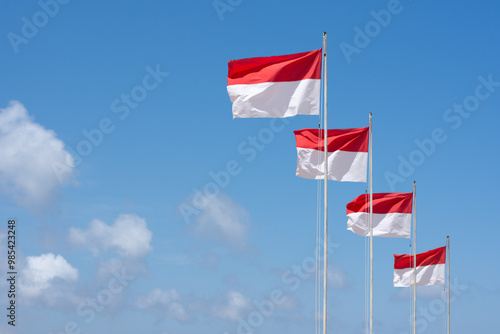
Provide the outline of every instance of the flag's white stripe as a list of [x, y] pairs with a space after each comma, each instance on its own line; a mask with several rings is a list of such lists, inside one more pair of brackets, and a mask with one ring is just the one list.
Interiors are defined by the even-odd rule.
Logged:
[[[328, 179], [332, 180], [341, 181], [366, 182], [367, 168], [367, 162], [368, 152], [356, 152], [336, 151], [328, 153]], [[296, 175], [308, 179], [322, 179], [324, 176], [324, 152], [313, 149], [309, 149], [297, 147], [298, 158], [297, 159], [297, 168]]]
[[319, 115], [320, 80], [316, 79], [305, 79], [305, 80], [286, 82], [268, 82], [249, 85], [245, 84], [229, 85], [227, 88], [232, 104], [233, 118], [264, 117], [287, 117], [299, 114], [306, 115]]
[[[382, 237], [410, 238], [411, 226], [411, 214], [403, 213], [395, 213], [379, 214], [373, 213], [373, 236]], [[361, 212], [356, 212], [346, 215], [348, 216], [347, 229], [361, 236], [368, 236], [370, 232], [369, 227], [369, 213]]]
[[[444, 284], [445, 276], [445, 263], [441, 264], [424, 266], [417, 266], [417, 286]], [[413, 286], [414, 277], [413, 274], [413, 268], [407, 268], [403, 269], [394, 269], [394, 287], [406, 287]]]

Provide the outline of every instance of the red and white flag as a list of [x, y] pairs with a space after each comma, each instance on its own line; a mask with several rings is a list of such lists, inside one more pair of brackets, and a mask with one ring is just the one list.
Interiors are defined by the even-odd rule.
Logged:
[[228, 84], [227, 88], [232, 104], [233, 118], [290, 117], [298, 114], [305, 115], [319, 115], [321, 75], [321, 61], [322, 49], [318, 50], [288, 55], [230, 60], [228, 64]]
[[[445, 279], [446, 247], [441, 247], [439, 248], [422, 253], [416, 255], [417, 259], [417, 286], [433, 285], [444, 284]], [[395, 261], [394, 268], [394, 287], [409, 287], [414, 285], [414, 256], [406, 254], [404, 255], [395, 255], [394, 256]]]
[[[331, 180], [341, 181], [366, 182], [369, 134], [369, 127], [364, 128], [340, 129], [328, 130], [327, 134], [328, 168], [327, 178]], [[322, 179], [324, 176], [324, 131], [319, 129], [304, 129], [294, 131], [296, 140], [298, 158], [296, 175], [303, 178], [312, 179]]]
[[[384, 237], [410, 238], [411, 228], [412, 201], [413, 197], [413, 193], [373, 193], [373, 236]], [[347, 229], [361, 236], [366, 236], [370, 235], [369, 220], [370, 205], [369, 200], [369, 194], [365, 194], [358, 197], [346, 205], [348, 218]]]

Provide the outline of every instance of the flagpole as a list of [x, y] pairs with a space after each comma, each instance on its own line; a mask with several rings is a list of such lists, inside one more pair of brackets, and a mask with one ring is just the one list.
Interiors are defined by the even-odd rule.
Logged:
[[413, 186], [413, 210], [412, 208], [413, 214], [413, 238], [414, 268], [414, 299], [413, 312], [414, 310], [413, 319], [413, 333], [416, 334], [416, 303], [417, 281], [417, 273], [416, 266], [417, 268], [416, 247], [416, 181], [414, 181]]
[[447, 260], [448, 284], [448, 295], [447, 293], [448, 313], [447, 322], [448, 324], [447, 329], [447, 333], [450, 334], [450, 287], [450, 238], [451, 237], [447, 236], [447, 250], [446, 252], [447, 256]]
[[370, 213], [369, 217], [370, 227], [370, 334], [373, 334], [373, 193], [372, 170], [372, 113], [369, 113], [369, 182], [370, 204]]
[[327, 266], [328, 232], [328, 184], [327, 180], [328, 166], [327, 134], [328, 130], [327, 121], [327, 35], [324, 31], [323, 38], [323, 46], [324, 68], [324, 162], [325, 166], [324, 171], [324, 237], [324, 281], [323, 304], [323, 333], [326, 334], [327, 332]]

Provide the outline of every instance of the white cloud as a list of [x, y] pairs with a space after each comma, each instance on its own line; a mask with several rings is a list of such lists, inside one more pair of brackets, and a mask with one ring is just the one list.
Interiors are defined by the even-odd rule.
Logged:
[[132, 259], [128, 258], [123, 261], [123, 258], [111, 258], [104, 261], [99, 261], [96, 265], [97, 270], [95, 278], [95, 286], [102, 286], [108, 284], [110, 279], [113, 279], [117, 273], [122, 273], [129, 277], [136, 277], [142, 274], [146, 274], [147, 271], [144, 265], [140, 259]]
[[108, 225], [101, 221], [96, 219], [91, 221], [87, 230], [83, 230], [75, 228], [71, 228], [69, 232], [69, 241], [75, 245], [82, 245], [87, 247], [96, 255], [102, 251], [106, 251], [109, 249], [118, 253], [123, 256], [137, 258], [145, 255], [152, 250], [151, 244], [152, 233], [147, 227], [146, 221], [142, 218], [136, 215], [130, 214], [121, 214], [112, 225]]
[[12, 326], [7, 324], [7, 321], [11, 321], [10, 320], [8, 317], [6, 322], [5, 320], [5, 323], [0, 324], [0, 332], [3, 334], [18, 334], [17, 330], [10, 328], [14, 328]]
[[188, 314], [180, 301], [181, 298], [178, 292], [174, 289], [166, 291], [156, 288], [155, 288], [146, 296], [141, 296], [137, 299], [136, 304], [138, 308], [151, 310], [164, 318], [164, 316], [183, 322], [187, 321], [189, 319]]
[[328, 274], [327, 278], [328, 282], [328, 287], [335, 289], [344, 289], [350, 286], [350, 284], [348, 281], [347, 273], [346, 273], [345, 269], [338, 264], [336, 263], [329, 263], [328, 268]]
[[[6, 250], [8, 244], [7, 240], [8, 234], [8, 229], [6, 228], [1, 228], [0, 231], [0, 249], [2, 250]], [[4, 273], [8, 271], [8, 264], [7, 259], [5, 260], [0, 261], [0, 272]], [[1, 278], [0, 283], [0, 287], [2, 287], [9, 284], [7, 281]]]
[[300, 302], [295, 298], [291, 295], [284, 294], [280, 299], [279, 297], [279, 303], [276, 304], [276, 309], [279, 310], [293, 310], [299, 307]]
[[[441, 298], [446, 295], [444, 295], [444, 285], [433, 285], [429, 286], [418, 286], [417, 293], [417, 299], [426, 299], [430, 300], [431, 299]], [[396, 292], [391, 296], [391, 300], [395, 301], [400, 300], [409, 300], [413, 295], [413, 288], [409, 289], [405, 288], [398, 288]]]
[[209, 253], [205, 254], [204, 254], [200, 260], [199, 259], [198, 264], [207, 269], [209, 269], [213, 270], [217, 267], [219, 260], [219, 256], [216, 254], [212, 252]]
[[247, 246], [247, 233], [249, 222], [249, 214], [242, 206], [234, 202], [228, 197], [224, 195], [220, 195], [210, 199], [210, 200], [197, 218], [195, 223], [191, 227], [193, 232], [197, 237], [220, 240], [230, 244], [239, 248], [243, 248]]
[[248, 310], [252, 307], [250, 299], [246, 297], [241, 293], [237, 291], [230, 291], [226, 293], [224, 303], [221, 305], [214, 305], [212, 310], [215, 317], [226, 320], [235, 321], [242, 317], [242, 313]]
[[[145, 296], [141, 296], [136, 300], [135, 304], [138, 308], [146, 310], [156, 315], [161, 319], [166, 318], [171, 318], [183, 322], [200, 320], [194, 315], [206, 317], [205, 321], [210, 321], [215, 319], [233, 322], [237, 322], [238, 319], [247, 317], [245, 313], [250, 311], [255, 308], [250, 298], [244, 296], [241, 292], [233, 290], [219, 296], [207, 299], [199, 296], [181, 296], [176, 289], [164, 290], [155, 288]], [[279, 307], [286, 310], [287, 306], [283, 307]]]
[[73, 181], [75, 171], [74, 166], [74, 159], [64, 148], [64, 144], [52, 130], [48, 130], [33, 121], [22, 104], [17, 101], [11, 101], [5, 109], [0, 109], [0, 162], [0, 191], [5, 195], [13, 197], [18, 204], [38, 212], [46, 211], [58, 194], [58, 188]]
[[55, 255], [51, 253], [35, 256], [30, 256], [26, 258], [26, 266], [22, 273], [22, 279], [20, 282], [20, 291], [25, 298], [31, 299], [35, 299], [43, 295], [49, 288], [57, 288], [57, 282], [65, 281], [66, 282], [75, 282], [78, 278], [78, 270], [73, 267], [60, 255]]

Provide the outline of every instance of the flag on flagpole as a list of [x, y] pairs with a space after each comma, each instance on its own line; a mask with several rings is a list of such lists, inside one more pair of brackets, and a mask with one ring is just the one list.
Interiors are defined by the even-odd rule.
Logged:
[[[410, 238], [411, 228], [411, 218], [413, 193], [373, 193], [373, 236], [383, 237]], [[369, 217], [370, 207], [369, 198], [369, 194], [365, 194], [358, 197], [346, 205], [348, 218], [347, 229], [361, 236], [367, 236], [370, 234]]]
[[242, 118], [287, 117], [299, 114], [304, 115], [318, 115], [320, 103], [321, 69], [321, 63], [322, 49], [318, 50], [288, 55], [230, 60], [228, 64], [228, 84], [227, 88], [232, 104], [233, 118]]
[[[416, 255], [417, 259], [417, 286], [433, 285], [444, 284], [445, 278], [446, 247], [441, 247], [439, 248], [422, 253]], [[394, 268], [394, 287], [409, 287], [414, 285], [414, 255], [395, 255], [394, 256], [395, 261]]]
[[[328, 166], [328, 179], [338, 181], [366, 182], [369, 134], [369, 127], [364, 128], [342, 129], [328, 130], [327, 134]], [[297, 168], [296, 175], [303, 178], [312, 179], [322, 179], [324, 176], [324, 130], [318, 129], [303, 129], [294, 131], [296, 139], [297, 153]]]

